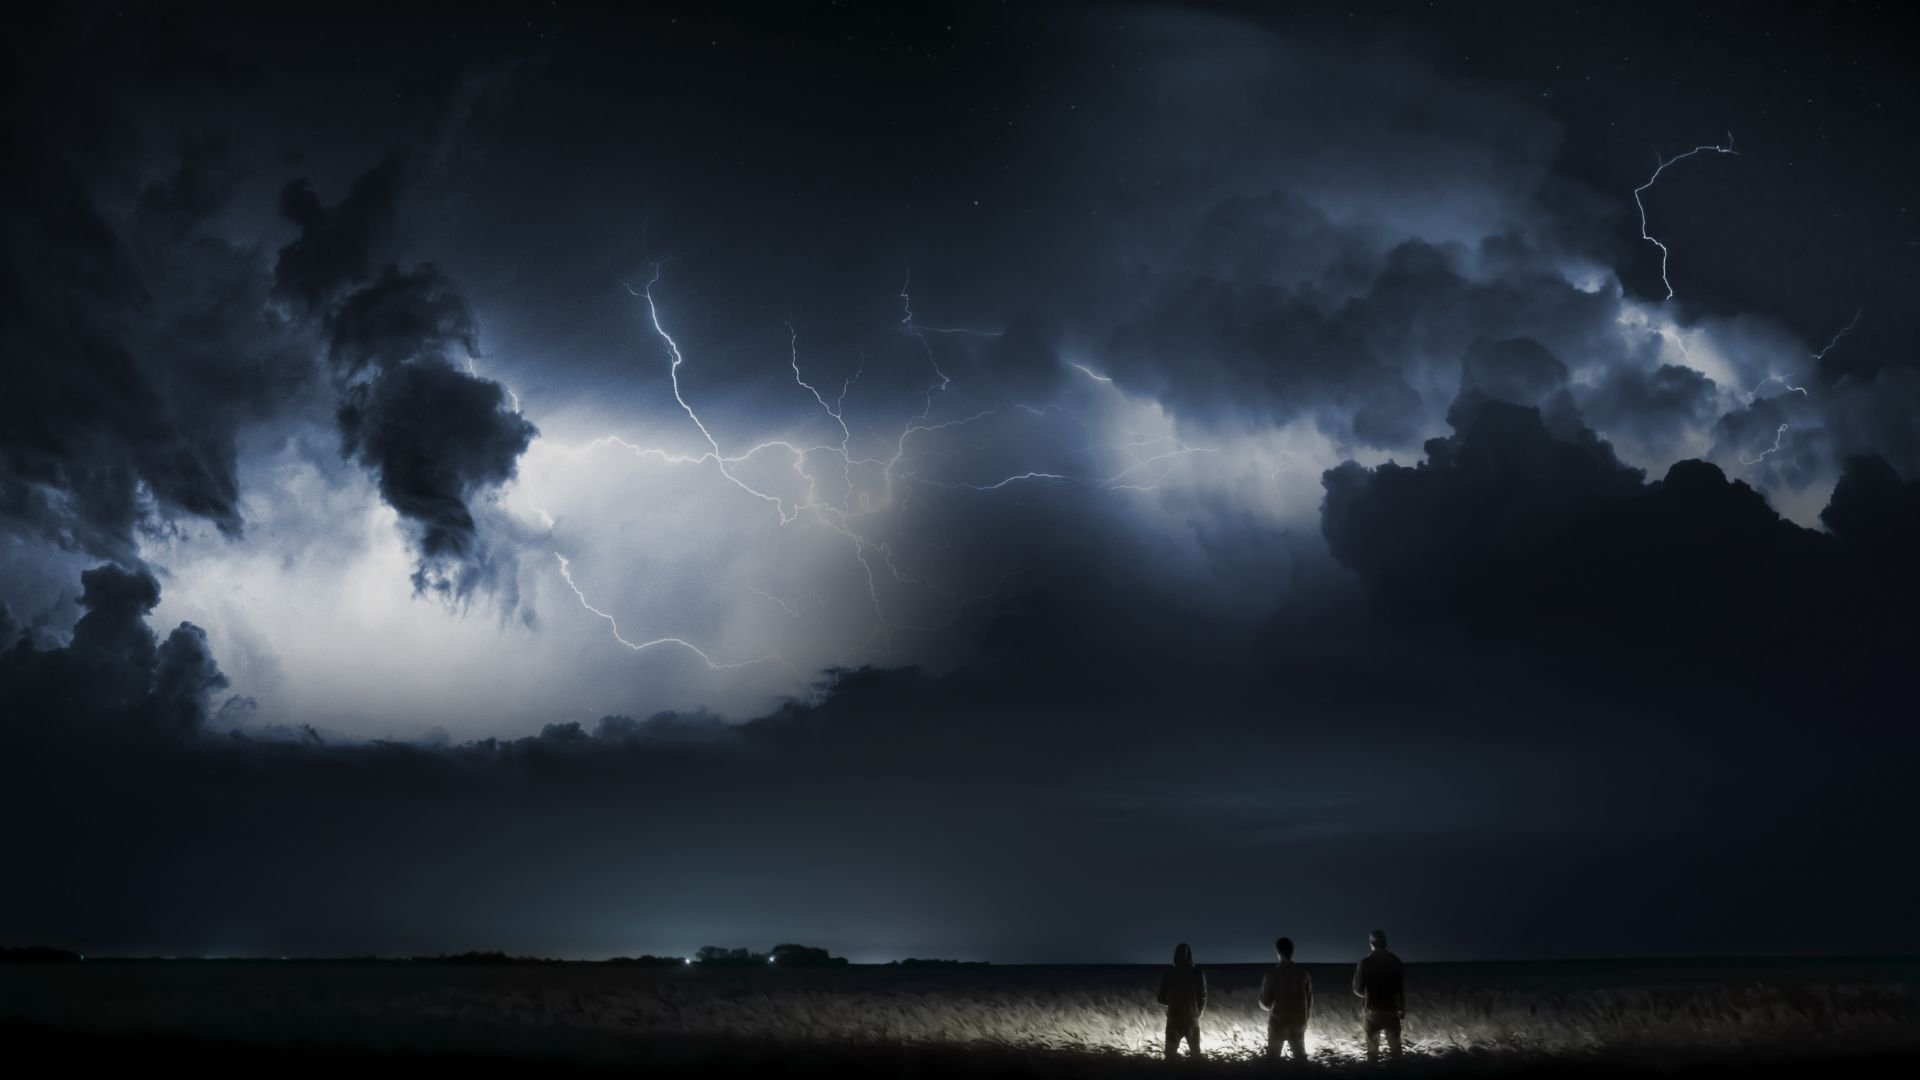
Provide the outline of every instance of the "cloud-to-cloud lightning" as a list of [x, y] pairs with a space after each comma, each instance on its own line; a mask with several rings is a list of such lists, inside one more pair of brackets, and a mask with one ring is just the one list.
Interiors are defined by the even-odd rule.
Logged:
[[[994, 593], [1000, 585], [976, 591], [933, 580], [901, 558], [883, 515], [903, 508], [911, 486], [989, 493], [1033, 482], [1063, 483], [1096, 490], [1153, 491], [1166, 478], [1168, 461], [1214, 449], [1192, 446], [1168, 436], [1142, 438], [1110, 447], [1082, 446], [1081, 453], [1110, 448], [1129, 459], [1112, 474], [1075, 475], [1046, 468], [1021, 469], [992, 480], [958, 480], [924, 475], [915, 468], [917, 438], [954, 431], [1000, 416], [1007, 407], [996, 405], [950, 419], [933, 419], [937, 404], [953, 383], [928, 335], [954, 335], [986, 339], [1001, 338], [1002, 331], [920, 325], [914, 317], [910, 272], [897, 294], [901, 302], [900, 332], [911, 338], [930, 375], [914, 410], [884, 442], [883, 457], [854, 449], [854, 429], [847, 419], [848, 395], [868, 371], [864, 362], [831, 396], [808, 377], [801, 360], [799, 331], [788, 321], [788, 368], [794, 381], [838, 430], [837, 440], [806, 444], [775, 437], [730, 454], [678, 380], [688, 356], [668, 327], [655, 292], [664, 274], [664, 263], [655, 261], [644, 285], [621, 282], [628, 295], [645, 303], [649, 325], [667, 351], [670, 388], [675, 402], [702, 437], [704, 451], [680, 454], [610, 434], [593, 439], [587, 446], [616, 446], [665, 465], [711, 466], [735, 489], [773, 508], [780, 524], [817, 523], [845, 539], [867, 582], [867, 602], [876, 628], [868, 640], [883, 639], [890, 649], [896, 632], [932, 631], [951, 624], [969, 605]], [[592, 602], [572, 574], [572, 561], [556, 552], [563, 578], [584, 609], [607, 622], [617, 643], [636, 652], [662, 645], [680, 646], [696, 654], [710, 669], [725, 670], [771, 661], [793, 666], [778, 655], [724, 662], [696, 643], [675, 635], [641, 641], [625, 636], [611, 614]], [[739, 472], [745, 462], [767, 453], [786, 456], [805, 490], [800, 496], [769, 489]], [[901, 586], [937, 597], [947, 614], [932, 621], [902, 619], [890, 613], [886, 590]], [[798, 607], [757, 586], [748, 590], [795, 618], [802, 617]], [[1016, 409], [1036, 417], [1072, 413], [1060, 405], [1016, 405]], [[1094, 380], [1111, 386], [1112, 380], [1075, 363]]]
[[1743, 464], [1751, 466], [1759, 464], [1768, 456], [1781, 449], [1781, 440], [1785, 432], [1792, 426], [1787, 423], [1782, 423], [1777, 426], [1774, 440], [1771, 446], [1763, 450], [1757, 455], [1751, 458], [1742, 455], [1740, 459]]
[[[1754, 402], [1760, 390], [1770, 382], [1778, 382], [1789, 393], [1798, 393], [1805, 397], [1811, 397], [1805, 387], [1794, 385], [1788, 381], [1788, 376], [1770, 374], [1755, 385], [1754, 389], [1745, 395], [1746, 402], [1750, 405]], [[1810, 356], [1817, 366], [1846, 335], [1857, 327], [1864, 310], [1859, 308], [1850, 322], [1838, 330], [1824, 347]], [[1783, 422], [1777, 428], [1773, 444], [1750, 459], [1743, 455], [1740, 459], [1743, 464], [1750, 466], [1756, 465], [1781, 448], [1781, 440], [1791, 424]]]
[[[1751, 405], [1761, 390], [1769, 383], [1779, 382], [1785, 392], [1799, 393], [1803, 396], [1810, 396], [1805, 387], [1792, 385], [1788, 380], [1791, 376], [1776, 374], [1769, 374], [1755, 385], [1753, 389], [1745, 394], [1745, 401]], [[1824, 347], [1810, 355], [1816, 365], [1824, 360], [1830, 351], [1838, 345], [1842, 338], [1857, 327], [1864, 310], [1859, 308], [1850, 322], [1838, 330]]]
[[1657, 247], [1661, 255], [1661, 280], [1667, 291], [1665, 299], [1673, 299], [1675, 292], [1668, 276], [1669, 251], [1666, 245], [1649, 232], [1647, 212], [1643, 197], [1644, 193], [1652, 188], [1666, 168], [1680, 161], [1705, 152], [1733, 155], [1738, 153], [1733, 146], [1733, 134], [1728, 132], [1726, 145], [1711, 144], [1699, 146], [1670, 158], [1660, 160], [1656, 154], [1657, 167], [1645, 183], [1634, 189], [1634, 198], [1640, 214], [1641, 238]]

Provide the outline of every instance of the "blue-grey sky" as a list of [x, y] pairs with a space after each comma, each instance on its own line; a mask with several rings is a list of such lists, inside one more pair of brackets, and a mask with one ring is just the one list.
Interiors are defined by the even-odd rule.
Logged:
[[1176, 936], [1226, 952], [1284, 931], [1335, 956], [1372, 923], [1449, 956], [1891, 948], [1832, 875], [1867, 873], [1887, 915], [1903, 870], [1873, 857], [1914, 815], [1892, 801], [1912, 635], [1920, 393], [1912, 362], [1911, 94], [1871, 13], [1799, 14], [1791, 27], [1711, 5], [1646, 17], [1504, 8], [1447, 18], [1424, 7], [826, 6], [608, 15], [556, 5], [286, 13], [105, 7], [49, 18], [11, 56], [6, 275], [0, 286], [10, 384], [0, 410], [0, 681], [30, 783], [14, 788], [7, 819], [49, 890], [0, 907], [0, 936], [154, 951], [401, 951], [494, 946], [579, 956], [815, 937], [861, 957], [940, 952], [1008, 959], [1153, 959]]

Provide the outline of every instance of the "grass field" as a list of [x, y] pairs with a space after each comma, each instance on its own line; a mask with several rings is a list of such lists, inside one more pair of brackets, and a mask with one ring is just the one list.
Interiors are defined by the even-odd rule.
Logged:
[[[867, 968], [816, 971], [631, 969], [592, 965], [505, 966], [359, 965], [253, 962], [90, 962], [76, 966], [0, 968], [0, 1022], [41, 1032], [196, 1040], [196, 1046], [321, 1048], [433, 1055], [513, 1055], [546, 1061], [613, 1065], [666, 1048], [680, 1059], [749, 1053], [764, 1059], [809, 1052], [953, 1052], [1122, 1065], [1159, 1054], [1163, 1020], [1152, 1000], [1157, 968], [1001, 968], [913, 971]], [[1766, 965], [1416, 965], [1409, 971], [1408, 1051], [1424, 1064], [1555, 1062], [1663, 1063], [1920, 1054], [1920, 1001], [1910, 965], [1831, 963]], [[1265, 1023], [1256, 1001], [1258, 967], [1211, 968], [1212, 1002], [1203, 1023], [1203, 1045], [1215, 1062], [1253, 1059], [1265, 1049]], [[1319, 1006], [1308, 1036], [1315, 1060], [1333, 1066], [1360, 1057], [1358, 1004], [1344, 991], [1348, 968], [1313, 966]]]

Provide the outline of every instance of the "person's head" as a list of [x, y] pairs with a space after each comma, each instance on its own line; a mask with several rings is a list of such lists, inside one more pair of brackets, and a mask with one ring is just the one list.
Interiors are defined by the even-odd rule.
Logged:
[[1375, 950], [1385, 949], [1387, 946], [1387, 936], [1384, 930], [1375, 929], [1370, 932], [1369, 939], [1370, 949]]
[[1182, 967], [1191, 966], [1193, 961], [1192, 956], [1192, 950], [1189, 944], [1181, 943], [1176, 946], [1174, 953], [1174, 965]]
[[1294, 952], [1294, 942], [1288, 937], [1282, 936], [1274, 943], [1277, 956], [1284, 961], [1292, 959]]

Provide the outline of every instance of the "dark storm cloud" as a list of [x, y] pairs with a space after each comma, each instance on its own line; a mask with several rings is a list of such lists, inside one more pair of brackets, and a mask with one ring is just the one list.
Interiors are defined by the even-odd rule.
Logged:
[[1488, 399], [1539, 407], [1567, 387], [1569, 373], [1566, 365], [1538, 342], [1526, 337], [1495, 341], [1477, 339], [1470, 345], [1462, 362], [1461, 395], [1453, 408], [1471, 408]]
[[1347, 451], [1411, 447], [1432, 430], [1458, 385], [1460, 360], [1474, 340], [1532, 337], [1573, 363], [1613, 317], [1615, 299], [1575, 289], [1562, 273], [1563, 256], [1596, 232], [1610, 208], [1550, 168], [1561, 131], [1547, 111], [1464, 81], [1440, 78], [1419, 59], [1382, 50], [1309, 47], [1236, 21], [1195, 12], [1144, 10], [1130, 13], [1122, 39], [1131, 47], [1125, 76], [1093, 77], [1102, 90], [1056, 127], [1067, 159], [1054, 240], [1040, 250], [1040, 269], [1066, 280], [1030, 286], [1059, 299], [1082, 338], [1096, 343], [1100, 370], [1199, 427], [1225, 419], [1278, 425], [1305, 418]]
[[169, 171], [134, 192], [131, 213], [109, 217], [58, 141], [16, 117], [7, 125], [5, 143], [14, 166], [0, 198], [7, 260], [0, 282], [0, 348], [8, 358], [8, 387], [0, 399], [0, 517], [17, 529], [69, 550], [135, 563], [138, 534], [176, 517], [203, 518], [231, 535], [242, 530], [235, 442], [242, 427], [274, 415], [300, 396], [312, 373], [288, 327], [272, 313], [259, 254], [216, 237], [206, 226], [232, 190], [233, 160], [219, 145], [188, 143]]
[[229, 140], [218, 138], [188, 139], [181, 148], [179, 163], [172, 173], [152, 181], [140, 193], [137, 204], [140, 217], [165, 227], [174, 241], [185, 240], [192, 231], [230, 203], [245, 172], [245, 167]]
[[351, 381], [371, 366], [376, 378], [415, 360], [446, 365], [454, 363], [454, 348], [475, 356], [478, 350], [477, 331], [471, 310], [445, 277], [429, 264], [404, 273], [390, 264], [372, 284], [347, 296], [328, 315], [331, 360], [342, 377]]
[[1833, 536], [1848, 571], [1870, 590], [1849, 614], [1868, 626], [1867, 632], [1890, 634], [1895, 644], [1914, 635], [1912, 601], [1920, 595], [1920, 566], [1911, 555], [1920, 543], [1920, 480], [1904, 482], [1884, 458], [1858, 457], [1849, 460], [1820, 519]]
[[[1492, 236], [1473, 249], [1408, 239], [1371, 262], [1343, 257], [1316, 279], [1296, 286], [1258, 280], [1204, 277], [1179, 285], [1115, 329], [1108, 350], [1115, 379], [1197, 419], [1242, 413], [1280, 424], [1305, 416], [1342, 446], [1394, 448], [1415, 444], [1460, 382], [1463, 362], [1490, 364], [1486, 377], [1566, 384], [1567, 366], [1549, 351], [1566, 350], [1590, 360], [1612, 323], [1617, 301], [1580, 290], [1531, 255], [1490, 278], [1469, 275], [1469, 265], [1498, 266], [1494, 254], [1516, 249], [1508, 239]], [[1524, 361], [1489, 357], [1484, 351], [1507, 339], [1527, 339], [1551, 359], [1546, 368], [1530, 373], [1504, 370]], [[1259, 234], [1263, 243], [1286, 248], [1295, 238], [1283, 230]]]
[[[1102, 370], [1200, 426], [1228, 415], [1279, 424], [1305, 416], [1348, 452], [1407, 449], [1435, 431], [1458, 385], [1459, 363], [1475, 339], [1534, 338], [1570, 369], [1583, 415], [1636, 463], [1664, 465], [1701, 452], [1727, 397], [1782, 369], [1759, 367], [1750, 342], [1727, 350], [1738, 386], [1718, 386], [1683, 368], [1664, 372], [1654, 343], [1630, 344], [1618, 321], [1625, 303], [1665, 294], [1645, 273], [1656, 252], [1639, 237], [1632, 191], [1646, 176], [1618, 162], [1574, 172], [1565, 163], [1597, 154], [1591, 130], [1570, 146], [1548, 98], [1530, 101], [1477, 79], [1443, 77], [1438, 51], [1321, 47], [1304, 56], [1298, 42], [1204, 14], [1151, 12], [1134, 19], [1141, 58], [1089, 120], [1085, 104], [1054, 132], [1102, 168], [1076, 171], [1057, 218], [1066, 237], [1047, 251], [1110, 254], [1111, 271], [1088, 262], [1061, 275], [1077, 284], [1054, 289], [1105, 347]], [[1812, 394], [1770, 408], [1798, 410], [1782, 446], [1755, 474], [1783, 488], [1824, 490], [1848, 454], [1881, 451], [1903, 468], [1920, 399], [1896, 380], [1872, 393], [1848, 394], [1845, 375], [1899, 362], [1869, 319], [1824, 355]], [[1713, 204], [1725, 176], [1676, 170], [1658, 197], [1675, 246], [1700, 269], [1792, 275], [1790, 258], [1754, 267], [1752, 236], [1724, 236], [1725, 228], [1771, 236], [1775, 225]], [[1727, 468], [1768, 448], [1780, 422], [1741, 424], [1737, 416], [1712, 455]], [[1708, 305], [1707, 312], [1798, 313], [1813, 289], [1786, 288], [1791, 304]], [[1682, 353], [1703, 311], [1673, 308], [1665, 345]], [[1787, 147], [1770, 144], [1764, 182], [1786, 188]], [[1852, 300], [1835, 322], [1795, 326], [1816, 348], [1848, 321]], [[1599, 268], [1614, 268], [1629, 286], [1625, 298], [1598, 281], [1570, 282]], [[1720, 222], [1711, 236], [1686, 231], [1698, 219]], [[1727, 299], [1702, 282], [1703, 297]]]
[[411, 526], [419, 556], [412, 578], [415, 592], [433, 592], [457, 602], [484, 588], [512, 611], [518, 604], [513, 554], [483, 538], [470, 507], [513, 476], [517, 462], [538, 430], [509, 405], [502, 385], [458, 369], [479, 353], [477, 326], [469, 306], [447, 278], [429, 263], [404, 271], [390, 262], [376, 273], [390, 246], [403, 172], [398, 155], [357, 179], [339, 206], [326, 208], [303, 180], [290, 183], [281, 194], [280, 212], [301, 230], [281, 251], [275, 271], [277, 292], [317, 313], [327, 338], [327, 351], [342, 398], [337, 415], [344, 453], [376, 475], [383, 499]]
[[[1581, 397], [1581, 409], [1599, 431], [1612, 441], [1626, 440], [1637, 446], [1657, 446], [1663, 451], [1676, 434], [1697, 430], [1712, 422], [1717, 404], [1714, 383], [1700, 372], [1680, 365], [1662, 364], [1650, 370], [1622, 366], [1610, 371]], [[1678, 456], [1668, 452], [1662, 456]]]
[[1747, 408], [1722, 415], [1712, 428], [1717, 452], [1735, 453], [1750, 461], [1777, 444], [1759, 464], [1768, 477], [1790, 485], [1836, 473], [1848, 457], [1874, 455], [1885, 457], [1902, 475], [1920, 476], [1920, 368], [1889, 363], [1870, 374], [1848, 374], [1807, 386], [1804, 393], [1786, 392], [1756, 399]]
[[201, 628], [182, 621], [160, 642], [144, 620], [160, 600], [160, 585], [148, 571], [105, 564], [83, 572], [79, 606], [84, 610], [66, 647], [41, 650], [28, 641], [11, 642], [0, 658], [0, 686], [17, 721], [8, 734], [19, 742], [14, 751], [30, 751], [47, 740], [92, 746], [101, 740], [132, 740], [144, 745], [150, 736], [194, 736], [206, 722], [213, 695], [229, 685], [211, 654]]
[[1400, 445], [1414, 438], [1419, 428], [1419, 396], [1398, 369], [1375, 354], [1368, 341], [1366, 316], [1357, 311], [1344, 318], [1278, 290], [1202, 280], [1168, 297], [1146, 320], [1121, 325], [1114, 338], [1115, 379], [1170, 405], [1210, 415], [1235, 405], [1264, 409], [1267, 420], [1280, 423], [1299, 415], [1327, 415], [1337, 436], [1370, 445]]
[[291, 180], [281, 192], [279, 205], [282, 216], [299, 228], [300, 234], [281, 249], [274, 269], [276, 290], [317, 310], [344, 289], [369, 278], [392, 244], [403, 165], [401, 155], [394, 154], [355, 180], [344, 199], [335, 207], [325, 207], [306, 179]]
[[[93, 64], [102, 75], [77, 87], [73, 68], [36, 61], [16, 66], [11, 78], [40, 108], [8, 111], [2, 145], [14, 167], [0, 196], [7, 259], [0, 280], [0, 348], [8, 358], [9, 391], [0, 397], [0, 525], [41, 543], [134, 566], [143, 538], [200, 518], [232, 537], [243, 533], [238, 442], [248, 428], [302, 419], [326, 391], [312, 358], [316, 336], [334, 365], [345, 454], [377, 475], [383, 494], [418, 532], [415, 587], [462, 598], [481, 586], [499, 587], [512, 608], [512, 559], [483, 540], [469, 507], [511, 473], [534, 428], [504, 406], [501, 387], [455, 369], [478, 350], [473, 316], [449, 283], [430, 266], [404, 272], [391, 267], [406, 164], [397, 151], [356, 181], [338, 205], [325, 206], [303, 179], [285, 185], [279, 210], [299, 231], [270, 264], [258, 245], [234, 240], [233, 201], [260, 161], [228, 134], [184, 132], [158, 148], [138, 130], [142, 111], [202, 93], [243, 94], [257, 89], [254, 65], [204, 44], [196, 19], [144, 16], [98, 23], [79, 15], [76, 65]], [[369, 380], [357, 374], [367, 362], [380, 368]]]
[[[1740, 722], [1792, 730], [1799, 722], [1784, 701], [1846, 701], [1861, 710], [1843, 722], [1869, 725], [1900, 696], [1899, 659], [1917, 643], [1911, 625], [1895, 625], [1889, 614], [1920, 603], [1911, 575], [1890, 553], [1918, 539], [1912, 518], [1913, 493], [1881, 458], [1852, 458], [1823, 517], [1831, 535], [1784, 521], [1758, 492], [1704, 461], [1681, 460], [1655, 482], [1617, 461], [1608, 445], [1582, 426], [1555, 432], [1535, 408], [1490, 400], [1455, 412], [1456, 434], [1428, 441], [1425, 462], [1368, 469], [1349, 463], [1326, 473], [1323, 527], [1332, 554], [1358, 574], [1382, 618], [1445, 651], [1469, 653], [1488, 643], [1550, 658], [1554, 673], [1586, 667], [1607, 671], [1608, 695], [1672, 691], [1713, 694], [1729, 701], [1773, 694], [1771, 704]], [[1698, 731], [1721, 722], [1702, 714]]]
[[[431, 590], [455, 599], [469, 596], [476, 588], [511, 589], [513, 564], [481, 539], [469, 505], [478, 494], [513, 477], [516, 462], [536, 430], [508, 406], [500, 384], [471, 377], [441, 361], [416, 360], [349, 389], [338, 414], [344, 450], [377, 474], [383, 498], [416, 528], [420, 560], [412, 578], [416, 591]], [[501, 598], [510, 609], [518, 600], [510, 593]]]

